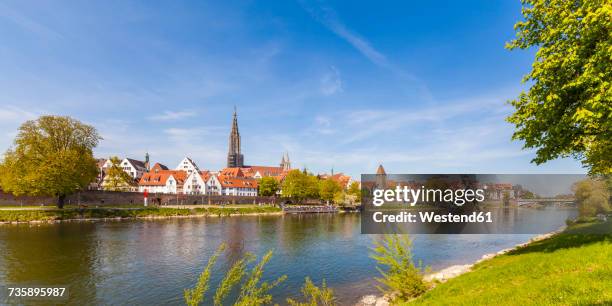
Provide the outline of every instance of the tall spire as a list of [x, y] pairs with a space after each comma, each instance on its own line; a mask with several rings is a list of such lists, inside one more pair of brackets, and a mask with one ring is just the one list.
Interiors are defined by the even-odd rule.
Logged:
[[237, 113], [236, 105], [234, 108], [233, 119], [231, 131], [229, 138], [229, 146], [227, 162], [227, 167], [244, 167], [243, 160], [243, 156], [241, 153], [240, 136], [238, 128]]

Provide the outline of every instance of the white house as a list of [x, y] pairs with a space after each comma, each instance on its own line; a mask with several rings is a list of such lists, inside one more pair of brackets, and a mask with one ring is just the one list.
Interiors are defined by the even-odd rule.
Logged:
[[179, 170], [187, 172], [189, 174], [196, 172], [194, 173], [199, 173], [199, 169], [195, 163], [191, 158], [187, 157], [185, 157], [179, 164], [176, 168], [175, 170]]
[[214, 173], [216, 174], [211, 174], [206, 182], [206, 194], [213, 195], [221, 195], [222, 189], [221, 183], [220, 183], [218, 174]]
[[[147, 168], [146, 167], [145, 162], [133, 159], [127, 158], [126, 158], [121, 161], [120, 166], [123, 170], [135, 179], [137, 180], [141, 178], [143, 174], [147, 172]], [[107, 161], [108, 164], [111, 161]]]
[[222, 176], [218, 178], [221, 186], [221, 195], [244, 196], [257, 196], [258, 187], [257, 180], [253, 179], [245, 178], [238, 178], [224, 177]]
[[145, 173], [141, 178], [138, 185], [138, 191], [141, 192], [147, 191], [151, 193], [182, 194], [187, 176], [187, 173], [183, 171], [171, 170], [157, 170], [151, 172]]
[[207, 182], [211, 175], [209, 171], [202, 171], [198, 172], [193, 172], [188, 175], [185, 181], [183, 192], [186, 194], [207, 194]]

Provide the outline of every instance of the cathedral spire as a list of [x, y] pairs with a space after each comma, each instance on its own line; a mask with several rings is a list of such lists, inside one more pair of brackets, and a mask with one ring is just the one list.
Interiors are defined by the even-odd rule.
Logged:
[[236, 105], [234, 108], [233, 119], [231, 131], [229, 138], [229, 145], [227, 163], [227, 167], [244, 167], [243, 160], [243, 156], [241, 153], [240, 136], [238, 128], [237, 113]]

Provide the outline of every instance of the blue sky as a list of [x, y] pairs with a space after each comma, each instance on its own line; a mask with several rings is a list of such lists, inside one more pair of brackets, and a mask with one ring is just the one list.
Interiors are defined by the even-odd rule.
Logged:
[[391, 173], [583, 173], [580, 163], [570, 159], [557, 160], [539, 167], [529, 163], [535, 152], [521, 149], [522, 143], [510, 141], [513, 127], [503, 120], [512, 110], [505, 102], [525, 88], [519, 81], [530, 67], [534, 51], [507, 51], [502, 46], [514, 36], [513, 25], [520, 17], [520, 1], [400, 1], [396, 2], [314, 1], [166, 1], [102, 1], [96, 2], [2, 1], [0, 9], [0, 151], [9, 147], [20, 123], [43, 114], [69, 115], [97, 127], [104, 139], [94, 153], [100, 157], [115, 155], [142, 159], [147, 150], [155, 160], [173, 167], [185, 156], [191, 156], [202, 169], [218, 169], [224, 166], [233, 106], [237, 105], [246, 164], [277, 165], [284, 151], [289, 151], [294, 167], [306, 167], [315, 172], [342, 171], [354, 176], [373, 172], [381, 161]]

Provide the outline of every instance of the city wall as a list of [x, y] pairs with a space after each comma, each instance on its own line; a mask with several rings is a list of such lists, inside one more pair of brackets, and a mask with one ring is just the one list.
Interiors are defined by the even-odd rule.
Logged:
[[[148, 198], [149, 204], [176, 205], [201, 204], [278, 204], [283, 200], [273, 197], [260, 197], [207, 195], [187, 195], [165, 194], [155, 194], [149, 193]], [[70, 205], [85, 205], [93, 207], [102, 206], [143, 205], [144, 194], [137, 192], [122, 192], [100, 191], [91, 190], [76, 193], [67, 197], [65, 204]], [[58, 198], [50, 197], [41, 197], [21, 196], [17, 197], [11, 194], [0, 191], [0, 206], [55, 206]]]

